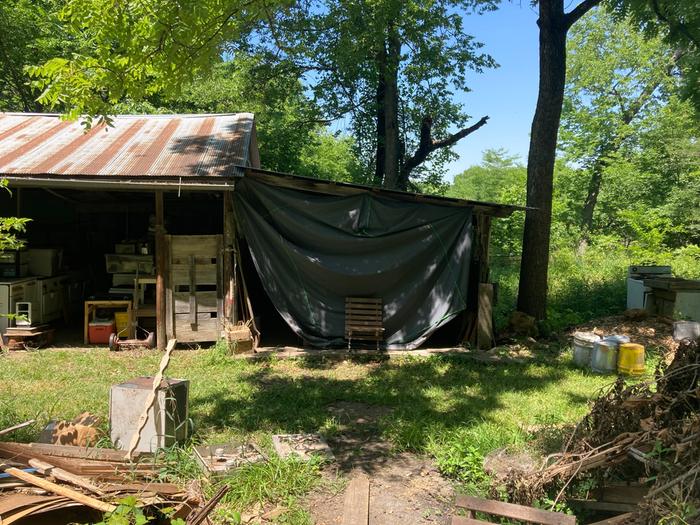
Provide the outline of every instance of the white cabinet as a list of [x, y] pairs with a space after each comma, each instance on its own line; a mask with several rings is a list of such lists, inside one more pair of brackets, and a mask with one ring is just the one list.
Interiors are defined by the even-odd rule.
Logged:
[[47, 323], [61, 318], [63, 315], [64, 304], [67, 298], [66, 295], [68, 288], [69, 280], [67, 276], [59, 276], [55, 277], [41, 278], [37, 280], [37, 303], [34, 307], [35, 315], [35, 323]]

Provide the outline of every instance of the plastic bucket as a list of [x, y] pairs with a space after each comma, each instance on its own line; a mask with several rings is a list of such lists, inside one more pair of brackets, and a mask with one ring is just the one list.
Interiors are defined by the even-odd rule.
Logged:
[[129, 325], [129, 316], [128, 312], [115, 312], [114, 315], [117, 333], [121, 335], [121, 337], [125, 337], [125, 334], [121, 334], [128, 329]]
[[631, 375], [642, 375], [645, 370], [645, 349], [643, 345], [632, 343], [625, 343], [620, 345], [619, 350], [618, 371], [621, 373]]
[[572, 348], [573, 354], [573, 360], [575, 365], [582, 368], [588, 368], [591, 364], [591, 358], [594, 346], [595, 343], [600, 340], [599, 336], [591, 332], [575, 332], [573, 338], [573, 344]]
[[613, 340], [602, 340], [595, 343], [591, 359], [591, 369], [595, 372], [605, 374], [613, 373], [617, 370], [618, 352], [618, 343]]
[[611, 341], [615, 342], [618, 346], [625, 343], [629, 343], [631, 341], [629, 337], [625, 335], [621, 335], [613, 334], [614, 335], [605, 336], [603, 339], [607, 341]]

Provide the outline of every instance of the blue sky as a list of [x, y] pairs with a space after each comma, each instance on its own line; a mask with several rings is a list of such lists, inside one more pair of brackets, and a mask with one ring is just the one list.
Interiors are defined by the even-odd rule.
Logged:
[[458, 94], [457, 100], [465, 105], [465, 109], [474, 121], [487, 114], [490, 118], [488, 124], [458, 143], [455, 150], [461, 157], [450, 165], [447, 178], [450, 180], [469, 166], [480, 162], [483, 150], [491, 148], [504, 148], [526, 160], [529, 141], [530, 126], [536, 103], [538, 82], [538, 32], [536, 24], [537, 15], [528, 0], [503, 2], [498, 10], [478, 16], [465, 17], [465, 31], [485, 44], [485, 50], [500, 64], [499, 68], [488, 70], [481, 74], [473, 73], [468, 82], [472, 92]]

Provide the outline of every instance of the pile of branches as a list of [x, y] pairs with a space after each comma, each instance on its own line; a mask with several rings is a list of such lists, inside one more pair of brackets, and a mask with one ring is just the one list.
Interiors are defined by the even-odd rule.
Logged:
[[528, 504], [558, 490], [555, 502], [564, 498], [568, 487], [585, 473], [633, 481], [641, 479], [649, 480], [649, 490], [627, 523], [656, 524], [662, 518], [678, 518], [671, 523], [699, 523], [700, 517], [700, 341], [685, 340], [679, 345], [674, 359], [667, 367], [660, 365], [651, 381], [628, 385], [621, 379], [596, 400], [590, 412], [579, 424], [571, 435], [562, 452], [549, 456], [538, 471], [523, 475], [514, 475], [506, 480], [506, 488], [513, 502]]

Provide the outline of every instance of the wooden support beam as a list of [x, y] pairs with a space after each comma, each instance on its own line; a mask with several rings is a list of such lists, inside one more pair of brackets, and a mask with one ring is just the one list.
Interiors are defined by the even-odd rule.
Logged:
[[155, 214], [156, 218], [155, 231], [156, 284], [156, 331], [157, 347], [159, 351], [164, 351], [166, 347], [166, 255], [165, 229], [164, 220], [164, 198], [163, 191], [155, 191]]
[[224, 318], [229, 322], [233, 324], [237, 322], [237, 303], [235, 269], [235, 248], [234, 244], [235, 234], [235, 219], [233, 209], [233, 201], [231, 192], [223, 192], [223, 271], [224, 293]]

